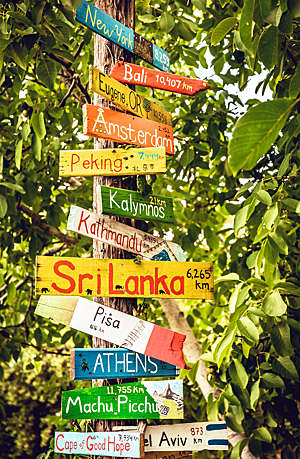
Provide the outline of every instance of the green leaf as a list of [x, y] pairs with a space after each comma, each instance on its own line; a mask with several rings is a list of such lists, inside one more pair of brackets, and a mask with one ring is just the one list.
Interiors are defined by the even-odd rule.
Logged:
[[278, 215], [278, 206], [276, 202], [274, 205], [269, 208], [266, 212], [263, 217], [263, 222], [266, 228], [270, 230], [276, 219]]
[[53, 89], [57, 71], [55, 63], [50, 59], [44, 59], [38, 64], [37, 71], [37, 75], [39, 80], [46, 85], [49, 89]]
[[227, 274], [218, 278], [215, 282], [215, 285], [221, 282], [234, 281], [238, 281], [239, 279], [239, 275], [236, 273], [230, 273], [228, 274]]
[[8, 182], [0, 182], [0, 185], [12, 190], [24, 194], [25, 192], [23, 187], [17, 184]]
[[269, 388], [284, 388], [285, 386], [284, 382], [280, 376], [276, 375], [273, 373], [267, 372], [262, 375], [261, 379], [264, 383], [265, 386]]
[[189, 41], [193, 39], [195, 35], [187, 24], [181, 21], [179, 23], [178, 21], [177, 27], [178, 33], [184, 40]]
[[[292, 16], [288, 10], [286, 13], [282, 15], [279, 25], [279, 29], [282, 33], [289, 34], [287, 35], [292, 34], [293, 30], [293, 20]], [[290, 97], [294, 97], [292, 96], [290, 95]]]
[[211, 392], [208, 397], [207, 404], [207, 417], [208, 421], [218, 421], [218, 401], [213, 399], [215, 398]]
[[6, 198], [2, 195], [0, 195], [0, 218], [3, 218], [6, 214], [8, 206], [7, 207], [7, 202]]
[[246, 225], [249, 207], [249, 205], [247, 205], [243, 207], [236, 213], [234, 220], [234, 229], [235, 235], [237, 235], [240, 229]]
[[216, 362], [219, 369], [225, 356], [229, 354], [231, 350], [235, 338], [236, 332], [236, 327], [231, 331], [227, 331], [224, 335], [224, 336], [220, 341], [214, 352], [214, 361]]
[[31, 119], [31, 123], [34, 131], [36, 135], [37, 136], [41, 139], [43, 139], [44, 138], [46, 134], [46, 130], [44, 121], [44, 117], [43, 112], [35, 112], [35, 110], [32, 114]]
[[211, 36], [211, 45], [215, 46], [223, 40], [223, 39], [230, 30], [235, 26], [237, 22], [237, 18], [235, 17], [229, 17], [224, 19], [220, 22], [217, 25], [214, 29]]
[[32, 144], [32, 148], [34, 155], [35, 159], [36, 157], [37, 161], [40, 161], [41, 159], [41, 154], [42, 144], [40, 138], [40, 137], [35, 134], [33, 136]]
[[262, 306], [265, 313], [270, 316], [280, 316], [286, 313], [287, 306], [283, 300], [278, 290], [276, 290], [273, 292], [263, 300], [263, 302]]
[[251, 341], [253, 341], [257, 342], [259, 339], [259, 333], [257, 328], [255, 324], [247, 317], [241, 317], [237, 322], [239, 330], [240, 330], [241, 334], [247, 338]]
[[250, 108], [246, 114], [237, 122], [234, 129], [232, 138], [229, 144], [229, 163], [234, 176], [241, 169], [251, 170], [256, 165], [258, 160], [264, 155], [275, 141], [278, 134], [284, 125], [287, 118], [295, 103], [293, 100], [285, 98], [264, 102]]
[[269, 236], [276, 245], [281, 253], [287, 255], [288, 253], [288, 246], [286, 242], [280, 234], [277, 234], [279, 233], [275, 231], [270, 233]]
[[167, 12], [164, 12], [161, 16], [160, 18], [159, 27], [164, 31], [167, 33], [170, 33], [173, 29], [175, 25], [175, 21], [172, 15]]
[[300, 201], [297, 200], [292, 198], [286, 198], [281, 201], [284, 206], [285, 207], [289, 210], [290, 210], [299, 214], [300, 212]]
[[192, 4], [197, 8], [200, 10], [205, 10], [206, 8], [206, 0], [192, 0]]
[[194, 159], [194, 151], [191, 149], [185, 149], [180, 159], [180, 163], [181, 163], [183, 167], [187, 167]]
[[282, 376], [286, 378], [294, 380], [298, 380], [298, 373], [295, 365], [291, 359], [287, 356], [280, 356], [274, 363], [273, 369], [277, 372]]
[[42, 332], [41, 332], [40, 328], [36, 328], [34, 331], [34, 337], [36, 341], [37, 346], [40, 347], [41, 347], [43, 340]]
[[7, 50], [8, 54], [12, 57], [16, 64], [24, 70], [26, 70], [27, 66], [27, 54], [24, 47], [22, 46], [18, 43], [15, 43], [8, 46]]
[[255, 0], [245, 0], [241, 14], [241, 16], [239, 26], [240, 38], [244, 45], [247, 49], [252, 55], [252, 21], [254, 9]]
[[245, 438], [236, 443], [232, 450], [231, 449], [230, 459], [240, 459], [242, 456], [242, 452], [244, 448], [248, 441], [249, 440]]
[[289, 96], [292, 98], [296, 98], [298, 94], [300, 91], [300, 61], [299, 61], [294, 74], [290, 81], [289, 90]]
[[240, 387], [241, 389], [245, 389], [247, 385], [248, 381], [248, 376], [246, 371], [244, 367], [240, 361], [236, 359], [233, 359], [233, 361], [230, 366], [229, 369], [229, 373], [233, 383]]
[[263, 190], [262, 190], [254, 192], [254, 197], [264, 204], [268, 206], [271, 206], [272, 204], [272, 199], [270, 195], [267, 191]]
[[258, 52], [259, 56], [266, 68], [270, 69], [277, 64], [278, 60], [278, 30], [276, 26], [271, 26], [264, 31], [261, 35], [258, 47]]
[[255, 429], [253, 433], [254, 437], [259, 440], [269, 443], [272, 443], [272, 437], [268, 430], [264, 427], [260, 427], [256, 429]]
[[291, 344], [290, 337], [290, 329], [288, 323], [284, 321], [271, 328], [271, 337], [272, 343], [277, 353], [282, 356], [289, 356], [294, 354], [294, 350]]
[[156, 22], [157, 19], [151, 14], [147, 14], [143, 15], [139, 15], [138, 18], [140, 21], [147, 24]]
[[23, 124], [22, 129], [22, 131], [21, 132], [23, 140], [26, 141], [30, 133], [30, 126], [28, 121], [27, 121]]
[[255, 410], [256, 408], [257, 403], [259, 399], [260, 393], [259, 384], [260, 386], [260, 381], [258, 380], [256, 381], [255, 381], [251, 388], [250, 401], [250, 405], [252, 410]]
[[20, 139], [17, 143], [15, 151], [15, 161], [17, 169], [20, 170], [22, 154], [23, 139]]

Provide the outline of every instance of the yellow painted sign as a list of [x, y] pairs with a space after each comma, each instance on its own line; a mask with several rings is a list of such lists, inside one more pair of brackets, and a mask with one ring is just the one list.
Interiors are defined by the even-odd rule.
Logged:
[[67, 257], [37, 256], [36, 263], [36, 293], [48, 295], [73, 295], [115, 297], [139, 297], [162, 298], [182, 298], [213, 299], [213, 276], [212, 263], [206, 262], [149, 261], [118, 259], [102, 259]]
[[141, 175], [162, 173], [166, 171], [166, 154], [165, 147], [159, 147], [137, 148], [135, 147], [126, 149], [122, 148], [94, 150], [64, 150], [60, 151], [59, 168], [59, 175], [64, 177], [71, 176], [98, 176]]
[[133, 113], [138, 116], [143, 118], [172, 126], [172, 118], [171, 114], [155, 103], [138, 94], [127, 86], [102, 72], [93, 66], [90, 66], [90, 89], [100, 95], [104, 98], [110, 101], [115, 105]]

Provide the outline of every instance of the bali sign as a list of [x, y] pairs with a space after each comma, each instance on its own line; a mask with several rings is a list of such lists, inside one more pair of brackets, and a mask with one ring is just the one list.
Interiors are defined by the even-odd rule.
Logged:
[[82, 389], [67, 391], [62, 391], [62, 415], [63, 419], [183, 419], [183, 380], [162, 380], [160, 381], [146, 381]]

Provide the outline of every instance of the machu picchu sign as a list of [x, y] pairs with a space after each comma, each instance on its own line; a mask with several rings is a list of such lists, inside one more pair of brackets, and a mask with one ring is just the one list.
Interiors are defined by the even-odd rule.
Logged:
[[170, 62], [168, 53], [150, 41], [144, 38], [131, 29], [125, 26], [118, 21], [107, 14], [87, 1], [83, 0], [75, 10], [75, 19], [82, 24], [96, 33], [143, 59], [154, 66], [164, 71], [170, 71]]
[[154, 324], [87, 299], [73, 296], [48, 296], [42, 295], [39, 300], [36, 308], [35, 313], [43, 317], [69, 326], [77, 330], [107, 341], [118, 346], [121, 346], [132, 351], [137, 352], [181, 368], [188, 368], [184, 360], [182, 351], [185, 335]]
[[93, 66], [90, 66], [89, 73], [89, 85], [90, 89], [103, 97], [122, 109], [129, 111], [138, 116], [143, 118], [172, 126], [172, 115], [169, 113], [157, 104], [147, 99], [143, 96], [137, 93], [127, 86], [112, 78]]
[[135, 147], [130, 147], [126, 149], [122, 148], [94, 150], [61, 150], [59, 160], [59, 175], [64, 177], [71, 176], [95, 176], [144, 175], [162, 173], [166, 172], [166, 153], [164, 147], [139, 148]]
[[153, 260], [176, 261], [185, 261], [186, 259], [184, 252], [178, 244], [171, 242], [144, 232], [140, 230], [113, 220], [108, 216], [94, 213], [77, 206], [71, 205], [67, 225], [67, 229], [80, 234], [129, 252], [139, 255], [144, 258]]
[[109, 379], [119, 378], [154, 377], [172, 376], [174, 377], [178, 376], [180, 369], [175, 366], [154, 358], [122, 348], [76, 348], [71, 350], [70, 365], [70, 379], [74, 380]]
[[105, 456], [126, 457], [139, 458], [143, 456], [143, 435], [137, 432], [128, 432], [124, 433], [120, 432], [55, 432], [54, 447], [54, 452], [62, 454], [82, 455]]
[[133, 218], [139, 220], [158, 221], [166, 223], [175, 223], [173, 207], [173, 202], [172, 198], [153, 195], [147, 195], [145, 196], [135, 191], [99, 185], [98, 188], [98, 192], [101, 208], [101, 212], [104, 214], [114, 215], [122, 217]]
[[161, 380], [159, 381], [145, 381], [96, 387], [66, 391], [62, 391], [62, 419], [183, 419], [183, 380]]
[[174, 154], [173, 130], [170, 125], [160, 123], [106, 108], [95, 105], [87, 104], [83, 106], [83, 133], [87, 135], [115, 141], [114, 142], [138, 145], [142, 147], [165, 147], [167, 154]]
[[36, 256], [36, 293], [50, 295], [73, 295], [115, 297], [129, 297], [201, 299], [213, 299], [213, 274], [212, 263], [204, 262], [157, 261], [149, 260], [117, 259], [105, 259], [70, 257]]
[[179, 75], [168, 73], [153, 69], [143, 67], [135, 64], [124, 62], [117, 62], [114, 66], [110, 74], [110, 76], [119, 81], [125, 83], [144, 86], [188, 95], [192, 96], [201, 91], [209, 89], [210, 85], [206, 82], [201, 80], [189, 78]]

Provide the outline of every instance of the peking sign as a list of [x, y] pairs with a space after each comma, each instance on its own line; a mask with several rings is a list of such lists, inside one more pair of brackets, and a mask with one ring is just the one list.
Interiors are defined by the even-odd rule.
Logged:
[[166, 153], [164, 147], [146, 148], [136, 148], [130, 147], [126, 149], [122, 148], [94, 150], [64, 150], [60, 151], [59, 166], [59, 175], [64, 177], [71, 176], [95, 176], [99, 175], [103, 176], [136, 175], [147, 175], [166, 172]]
[[161, 380], [159, 381], [146, 381], [97, 387], [67, 391], [62, 391], [62, 419], [183, 419], [183, 380]]
[[125, 313], [84, 298], [69, 296], [60, 297], [56, 296], [46, 296], [42, 295], [39, 300], [36, 308], [35, 313], [41, 316], [69, 326], [77, 330], [126, 348], [132, 351], [140, 353], [182, 368], [188, 368], [184, 360], [182, 351], [185, 335], [179, 333], [143, 320]]
[[170, 242], [147, 233], [130, 226], [111, 220], [110, 217], [97, 214], [84, 209], [77, 206], [71, 205], [67, 225], [67, 229], [123, 250], [134, 253], [148, 259], [154, 260], [175, 261], [185, 261], [186, 257], [182, 249], [176, 243]]
[[70, 365], [70, 371], [71, 379], [80, 380], [125, 378], [175, 376], [179, 376], [179, 368], [175, 366], [154, 358], [122, 348], [106, 348], [102, 349], [96, 348], [89, 349], [83, 348], [76, 348], [71, 350]]
[[62, 454], [68, 454], [102, 456], [128, 457], [137, 458], [143, 456], [143, 439], [141, 434], [137, 432], [83, 432], [55, 432], [54, 447], [54, 452]]
[[87, 135], [101, 138], [117, 142], [138, 145], [142, 147], [165, 147], [167, 154], [174, 154], [173, 131], [172, 126], [156, 122], [142, 118], [130, 115], [106, 108], [94, 105], [87, 104], [83, 106], [83, 133]]
[[36, 293], [50, 295], [78, 295], [112, 297], [129, 297], [201, 299], [213, 299], [213, 280], [212, 263], [206, 262], [192, 262], [140, 260], [136, 261], [124, 259], [105, 259], [66, 257], [36, 256]]
[[155, 103], [136, 93], [132, 89], [107, 75], [93, 66], [90, 66], [89, 73], [89, 81], [90, 89], [100, 95], [104, 98], [110, 101], [115, 105], [138, 116], [143, 118], [172, 126], [172, 115]]
[[110, 76], [119, 81], [125, 83], [144, 86], [188, 95], [192, 96], [201, 91], [209, 89], [210, 85], [204, 81], [196, 79], [193, 79], [182, 76], [143, 67], [138, 65], [125, 62], [117, 62], [111, 71]]
[[87, 1], [83, 0], [75, 10], [75, 17], [77, 21], [100, 35], [143, 59], [154, 66], [164, 71], [170, 71], [170, 62], [168, 53], [153, 43], [141, 36], [131, 29], [125, 26], [115, 19], [108, 15], [104, 12]]

